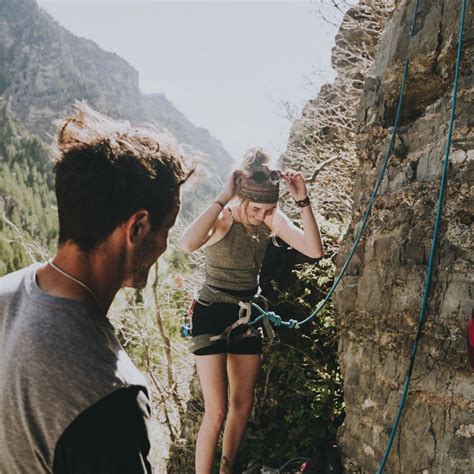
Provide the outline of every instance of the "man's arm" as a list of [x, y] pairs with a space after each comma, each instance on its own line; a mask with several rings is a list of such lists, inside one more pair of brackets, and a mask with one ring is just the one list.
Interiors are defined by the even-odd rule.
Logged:
[[150, 403], [145, 391], [137, 386], [121, 389], [102, 399], [79, 415], [64, 432], [56, 446], [53, 470], [53, 474], [88, 474], [92, 473], [109, 474], [134, 474], [151, 473], [152, 469], [148, 458], [150, 447], [148, 432], [148, 423], [150, 416]]

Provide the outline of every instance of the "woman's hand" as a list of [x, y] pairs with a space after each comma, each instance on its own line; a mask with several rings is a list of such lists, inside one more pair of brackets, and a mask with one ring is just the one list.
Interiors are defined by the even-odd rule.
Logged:
[[308, 194], [306, 184], [302, 173], [289, 170], [290, 171], [281, 172], [280, 176], [286, 183], [288, 187], [290, 194], [294, 200], [298, 201], [302, 200], [306, 198]]
[[240, 182], [242, 177], [248, 177], [248, 173], [243, 170], [237, 169], [228, 177], [223, 190], [216, 199], [224, 205], [237, 195], [240, 189]]

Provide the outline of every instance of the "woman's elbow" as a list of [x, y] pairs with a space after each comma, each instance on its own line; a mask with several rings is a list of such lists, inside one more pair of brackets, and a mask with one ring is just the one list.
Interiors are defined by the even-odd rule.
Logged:
[[324, 251], [325, 250], [321, 249], [317, 248], [319, 249], [313, 249], [306, 254], [309, 258], [314, 259], [320, 259], [324, 257], [325, 256]]
[[315, 257], [312, 258], [324, 258], [324, 250], [319, 250], [315, 253]]
[[192, 245], [191, 241], [190, 243], [187, 239], [181, 239], [179, 243], [180, 248], [185, 252], [187, 253], [191, 253], [195, 251], [197, 249]]

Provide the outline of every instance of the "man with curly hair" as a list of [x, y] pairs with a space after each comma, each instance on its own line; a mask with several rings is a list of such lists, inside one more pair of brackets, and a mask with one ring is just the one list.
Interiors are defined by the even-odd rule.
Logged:
[[175, 222], [180, 206], [179, 189], [189, 175], [184, 169], [181, 157], [151, 129], [134, 129], [126, 122], [113, 120], [77, 102], [74, 115], [65, 121], [58, 138], [59, 157], [55, 165], [56, 189], [60, 231], [57, 254], [46, 264], [35, 264], [0, 278], [0, 473], [150, 473], [148, 426], [150, 407], [145, 380], [124, 351], [107, 316], [107, 312], [118, 290], [124, 287], [143, 288], [146, 284], [149, 270], [166, 248], [168, 232]]

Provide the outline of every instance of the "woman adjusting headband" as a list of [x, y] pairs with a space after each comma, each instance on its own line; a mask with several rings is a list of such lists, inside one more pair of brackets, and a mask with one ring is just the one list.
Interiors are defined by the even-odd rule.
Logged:
[[[222, 191], [203, 213], [188, 227], [182, 238], [182, 246], [188, 253], [204, 247], [205, 257], [205, 280], [197, 293], [192, 309], [192, 348], [204, 397], [205, 411], [197, 439], [195, 460], [197, 474], [211, 473], [218, 438], [225, 419], [220, 473], [231, 473], [252, 407], [255, 387], [261, 363], [262, 345], [261, 335], [249, 322], [252, 315], [251, 303], [258, 293], [260, 271], [268, 244], [273, 236], [277, 236], [295, 249], [312, 258], [320, 258], [323, 254], [320, 234], [310, 203], [303, 175], [293, 171], [281, 172], [270, 168], [270, 155], [260, 148], [253, 148], [245, 154], [242, 167], [230, 175]], [[303, 229], [298, 228], [277, 206], [281, 180], [285, 183], [301, 214]]]

